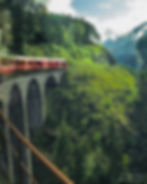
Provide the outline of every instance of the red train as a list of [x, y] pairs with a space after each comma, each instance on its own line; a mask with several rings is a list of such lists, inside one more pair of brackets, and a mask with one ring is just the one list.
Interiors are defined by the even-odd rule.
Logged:
[[67, 65], [67, 62], [63, 59], [47, 58], [43, 58], [25, 57], [14, 57], [12, 58], [0, 58], [0, 75], [11, 74], [21, 72], [36, 71], [43, 70], [60, 69], [65, 69]]

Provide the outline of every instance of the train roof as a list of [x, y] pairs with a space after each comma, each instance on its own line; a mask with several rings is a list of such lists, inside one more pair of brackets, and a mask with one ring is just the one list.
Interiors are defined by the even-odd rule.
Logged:
[[53, 60], [58, 61], [67, 61], [63, 58], [56, 58], [52, 57], [54, 58], [48, 57], [39, 57], [25, 56], [12, 56], [8, 57], [9, 56], [0, 58], [0, 60], [8, 60], [6, 59], [15, 60], [22, 61], [27, 60], [31, 60], [32, 62], [38, 60], [43, 60], [46, 61], [44, 60], [51, 61]]
[[54, 58], [50, 57], [39, 57], [25, 56], [15, 56], [10, 58], [14, 59], [27, 60], [59, 60], [64, 61], [62, 60], [66, 61], [65, 60], [64, 58], [56, 58], [52, 57]]

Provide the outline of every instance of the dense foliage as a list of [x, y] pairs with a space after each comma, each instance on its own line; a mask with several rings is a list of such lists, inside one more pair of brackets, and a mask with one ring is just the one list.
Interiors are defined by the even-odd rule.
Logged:
[[92, 63], [90, 64], [80, 64], [68, 69], [66, 81], [63, 84], [63, 86], [52, 90], [48, 96], [48, 118], [44, 128], [38, 133], [46, 136], [41, 138], [37, 145], [45, 152], [47, 152], [57, 165], [72, 178], [77, 183], [85, 184], [92, 183], [98, 183], [96, 182], [114, 184], [120, 183], [123, 176], [128, 174], [127, 172], [131, 157], [126, 153], [127, 136], [131, 131], [130, 122], [128, 116], [126, 115], [132, 113], [132, 103], [136, 96], [136, 83], [134, 77], [125, 70], [118, 67], [100, 66]]
[[134, 140], [131, 141], [133, 141], [131, 154], [134, 161], [132, 164], [132, 169], [134, 173], [137, 173], [142, 180], [140, 183], [146, 183], [147, 180], [146, 175], [147, 168], [145, 163], [147, 159], [147, 136], [147, 115], [146, 117], [147, 111], [147, 103], [146, 105], [147, 99], [147, 71], [145, 68], [144, 72], [143, 70], [139, 76], [138, 82], [139, 92], [139, 97], [135, 104], [135, 107], [134, 112], [132, 118], [132, 126], [134, 129], [135, 130], [134, 135]]
[[2, 10], [0, 14], [1, 19], [0, 24], [1, 35], [2, 39], [0, 44], [9, 48], [9, 50], [14, 52], [18, 54], [24, 54], [24, 48], [25, 44], [34, 45], [46, 44], [47, 45], [56, 44], [68, 47], [75, 43], [78, 45], [98, 43], [99, 39], [99, 35], [91, 24], [84, 21], [84, 20], [68, 17], [70, 16], [61, 16], [52, 14], [48, 14], [46, 9], [44, 5], [39, 3], [35, 3], [35, 1], [29, 0], [20, 2], [19, 0], [13, 1], [9, 3], [5, 0], [1, 0], [0, 5]]
[[49, 56], [60, 57], [64, 56], [67, 60], [71, 61], [78, 58], [84, 59], [87, 58], [87, 60], [91, 59], [97, 62], [115, 64], [115, 61], [111, 54], [104, 48], [102, 46], [98, 45], [100, 36], [99, 35], [91, 24], [81, 19], [73, 18], [69, 16], [62, 16], [48, 13], [44, 5], [31, 0], [23, 1], [23, 5], [17, 0], [9, 3], [5, 0], [1, 0], [0, 4], [2, 8], [0, 15], [0, 53], [1, 55], [9, 53], [10, 54], [16, 54], [36, 56]]
[[[147, 128], [146, 123], [147, 119], [146, 115], [147, 111], [146, 101], [147, 85], [147, 70], [138, 74], [134, 74], [126, 69], [115, 65], [116, 63], [113, 57], [100, 43], [100, 37], [92, 25], [83, 20], [66, 16], [62, 16], [48, 13], [44, 4], [31, 0], [22, 0], [20, 5], [20, 0], [0, 0], [0, 54], [19, 54], [35, 56], [62, 57], [66, 58], [69, 64], [66, 75], [61, 85], [50, 90], [47, 100], [48, 110], [47, 108], [48, 116], [43, 127], [33, 133], [32, 141], [41, 149], [45, 155], [55, 163], [78, 184], [95, 184], [99, 183], [104, 184], [120, 184], [124, 183], [129, 184], [133, 183], [142, 184], [146, 184], [147, 178], [146, 179], [147, 169], [145, 164], [147, 159]], [[51, 183], [55, 184], [58, 183], [54, 177], [46, 171], [44, 167], [34, 159], [34, 173], [40, 183], [45, 184]], [[146, 60], [146, 37], [143, 37], [138, 43], [138, 50], [144, 60]], [[134, 50], [128, 49], [128, 47], [132, 48], [132, 40], [128, 43], [126, 38], [125, 44], [122, 44], [123, 48], [118, 50], [123, 52], [127, 44], [128, 55], [134, 54]], [[130, 56], [128, 66], [136, 67], [133, 60]], [[1, 152], [4, 148], [0, 147]]]

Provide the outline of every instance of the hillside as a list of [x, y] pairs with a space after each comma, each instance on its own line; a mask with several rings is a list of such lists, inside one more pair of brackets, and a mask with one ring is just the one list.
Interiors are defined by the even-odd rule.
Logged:
[[32, 32], [33, 37], [24, 44], [23, 49], [23, 54], [28, 55], [32, 55], [54, 57], [64, 57], [70, 62], [75, 62], [78, 60], [83, 60], [101, 63], [108, 64], [114, 64], [116, 63], [112, 55], [108, 51], [108, 50], [103, 47], [99, 44], [99, 40], [100, 36], [99, 35], [91, 24], [81, 19], [73, 18], [69, 16], [52, 14], [39, 14], [37, 20], [37, 24], [39, 29]]
[[122, 65], [126, 66], [130, 68], [141, 68], [143, 64], [143, 62], [141, 58], [140, 59], [140, 54], [138, 53], [137, 46], [138, 42], [142, 36], [146, 35], [147, 33], [147, 22], [145, 22], [137, 27], [129, 33], [120, 37], [115, 40], [107, 40], [104, 44], [111, 52], [115, 57], [118, 62]]
[[[36, 1], [27, 0], [23, 1], [24, 6], [20, 5], [20, 0], [15, 0], [15, 4], [13, 0], [9, 3], [3, 4], [5, 9], [0, 12], [2, 35], [2, 43], [0, 51], [4, 54], [17, 54], [33, 56], [64, 57], [68, 62], [68, 66], [66, 70], [66, 74], [60, 85], [55, 86], [51, 85], [45, 100], [47, 116], [43, 125], [40, 129], [31, 130], [31, 140], [37, 147], [44, 154], [77, 184], [119, 184], [126, 183], [128, 184], [136, 182], [136, 173], [141, 173], [143, 180], [137, 184], [146, 184], [146, 170], [147, 150], [143, 150], [147, 148], [147, 118], [146, 98], [147, 88], [147, 72], [141, 75], [140, 78], [125, 68], [117, 65], [114, 58], [105, 47], [100, 44], [99, 35], [91, 24], [81, 19], [71, 17], [62, 15], [50, 14], [44, 6], [37, 5]], [[36, 161], [35, 157], [32, 157], [33, 165], [33, 174], [39, 183], [44, 184], [52, 183], [53, 184], [60, 184], [46, 169], [41, 163]], [[139, 34], [139, 30], [144, 30], [140, 28], [133, 33], [122, 38], [118, 42], [121, 44], [114, 47], [114, 54], [121, 50], [122, 54], [128, 52], [128, 56], [131, 50], [134, 57], [135, 44], [133, 35]], [[1, 146], [0, 153], [3, 154], [5, 148]], [[133, 58], [131, 66], [136, 67]], [[0, 177], [0, 183], [4, 184], [2, 180]], [[33, 2], [31, 6], [29, 2]], [[2, 131], [0, 129], [0, 136]]]
[[[5, 31], [5, 26], [3, 26], [3, 31], [4, 37], [3, 44], [0, 51], [1, 55], [8, 54], [26, 55], [37, 56], [60, 57], [65, 57], [68, 61], [72, 61], [76, 62], [76, 59], [85, 60], [90, 60], [93, 62], [105, 63], [110, 64], [116, 64], [115, 60], [112, 55], [108, 51], [108, 50], [101, 46], [99, 42], [100, 36], [91, 24], [81, 19], [75, 18], [68, 16], [63, 15], [49, 14], [46, 12], [39, 12], [35, 13], [29, 12], [25, 12], [25, 17], [23, 27], [18, 27], [18, 21], [14, 25], [9, 22], [9, 27], [12, 27], [11, 32], [9, 28], [9, 30]], [[10, 13], [7, 12], [7, 19], [9, 20]], [[11, 40], [7, 39], [11, 37]]]
[[143, 63], [143, 69], [145, 67], [146, 69], [147, 65], [147, 33], [143, 35], [139, 40], [137, 44], [137, 48]]

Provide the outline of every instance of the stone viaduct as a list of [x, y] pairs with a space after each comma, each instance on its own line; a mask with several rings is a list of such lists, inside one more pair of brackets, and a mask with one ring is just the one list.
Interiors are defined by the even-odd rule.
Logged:
[[[54, 70], [50, 71], [46, 71], [24, 74], [22, 74], [6, 80], [0, 83], [0, 107], [6, 116], [10, 121], [14, 123], [17, 128], [30, 140], [30, 130], [40, 127], [45, 121], [46, 115], [47, 115], [46, 100], [48, 92], [57, 85], [61, 85], [65, 71], [61, 70]], [[4, 124], [3, 131], [7, 138], [5, 145], [4, 153], [2, 161], [4, 162], [3, 164], [7, 166], [7, 169], [10, 180], [13, 184], [19, 183], [30, 184], [31, 182], [29, 178], [25, 176], [19, 175], [21, 176], [21, 183], [18, 177], [20, 170], [18, 165], [13, 155], [11, 144], [19, 151], [21, 158], [30, 172], [33, 172], [32, 163], [32, 159], [30, 151], [24, 146], [19, 144], [19, 142], [13, 134], [7, 125]]]

